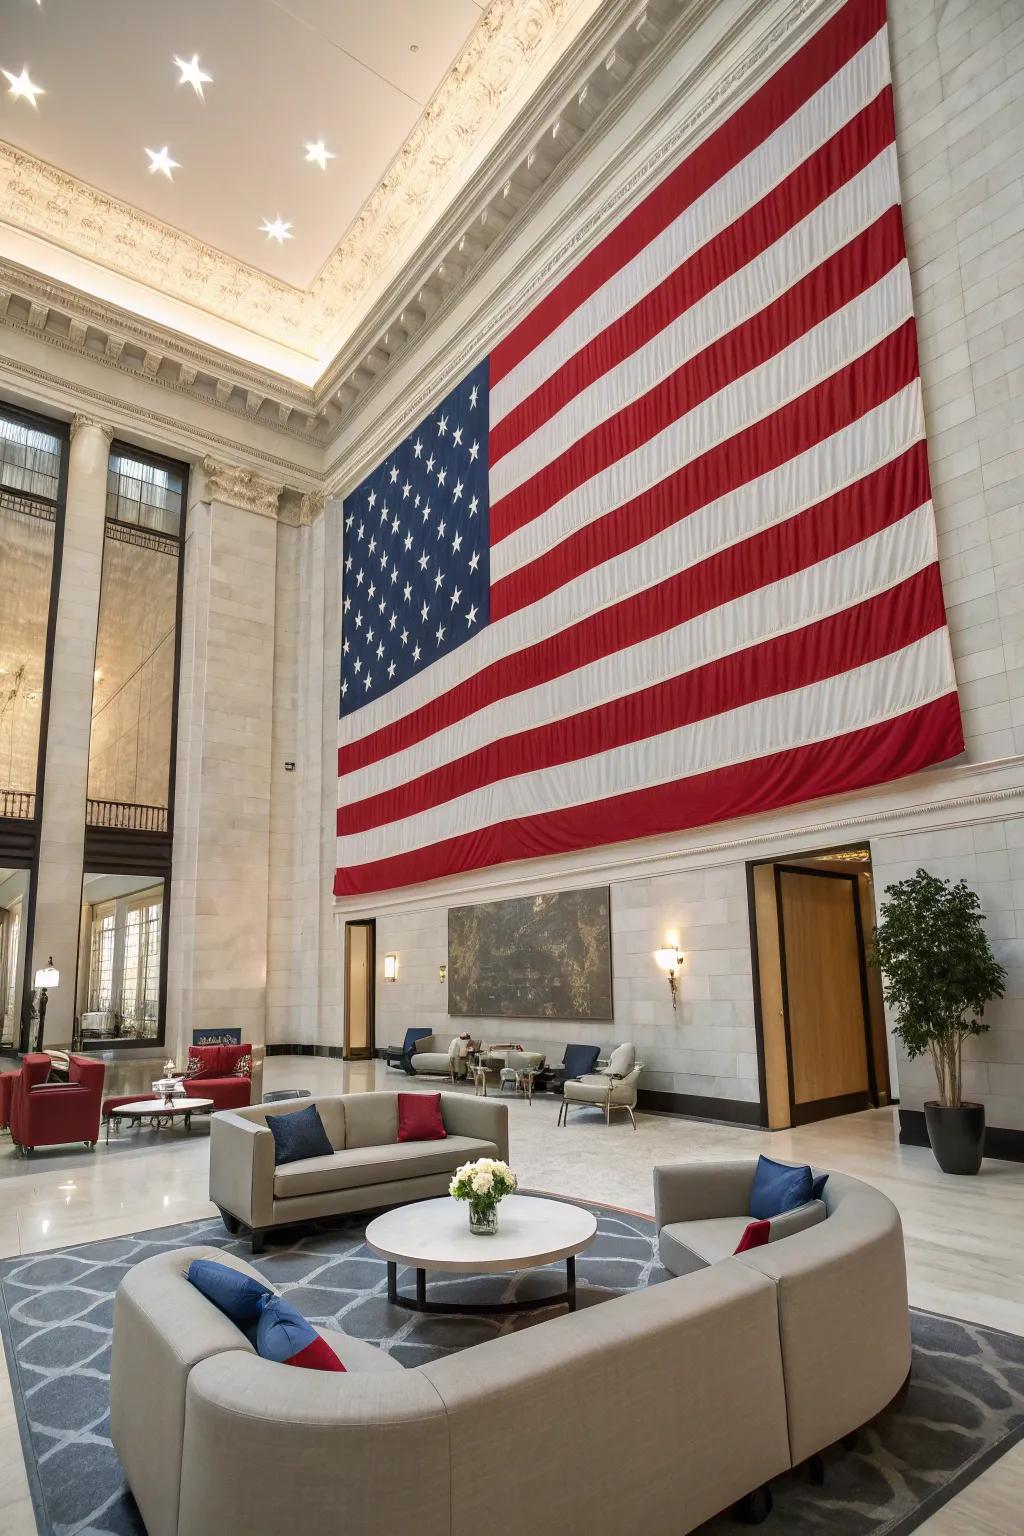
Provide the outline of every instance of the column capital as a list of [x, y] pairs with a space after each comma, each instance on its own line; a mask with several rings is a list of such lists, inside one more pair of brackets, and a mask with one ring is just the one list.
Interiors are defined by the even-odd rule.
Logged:
[[299, 505], [299, 526], [307, 526], [311, 524], [323, 514], [326, 496], [323, 490], [306, 492], [302, 494]]
[[263, 516], [276, 517], [284, 484], [270, 481], [243, 467], [222, 464], [207, 455], [202, 461], [202, 468], [206, 478], [207, 500], [220, 501]]
[[76, 413], [71, 417], [70, 434], [72, 441], [84, 428], [94, 428], [102, 434], [108, 443], [112, 441], [114, 433], [114, 427], [110, 424], [84, 413]]

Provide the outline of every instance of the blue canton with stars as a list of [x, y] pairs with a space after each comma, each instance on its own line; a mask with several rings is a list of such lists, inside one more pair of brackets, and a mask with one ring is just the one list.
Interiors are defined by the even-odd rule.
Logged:
[[488, 363], [480, 363], [344, 502], [342, 601], [342, 653], [340, 713], [343, 717], [394, 688], [468, 640], [488, 623], [489, 611], [488, 442]]

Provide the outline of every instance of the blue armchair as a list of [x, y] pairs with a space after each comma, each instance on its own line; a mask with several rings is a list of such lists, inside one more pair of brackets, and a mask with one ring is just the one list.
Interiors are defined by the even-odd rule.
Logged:
[[383, 1059], [387, 1065], [400, 1068], [410, 1075], [414, 1075], [410, 1059], [414, 1050], [416, 1042], [431, 1035], [432, 1031], [428, 1028], [408, 1028], [402, 1046], [387, 1046], [382, 1053]]

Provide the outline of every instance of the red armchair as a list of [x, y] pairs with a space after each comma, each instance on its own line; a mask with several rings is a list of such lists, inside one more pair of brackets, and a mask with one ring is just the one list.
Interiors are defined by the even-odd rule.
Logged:
[[183, 1084], [186, 1094], [212, 1099], [215, 1111], [238, 1108], [261, 1102], [264, 1048], [245, 1043], [237, 1045], [190, 1046], [188, 1050], [189, 1066]]
[[10, 1126], [14, 1084], [20, 1075], [20, 1069], [16, 1071], [10, 1071], [0, 1074], [0, 1131], [9, 1130]]
[[71, 1055], [69, 1063], [69, 1079], [67, 1083], [49, 1084], [45, 1081], [52, 1064], [48, 1055], [28, 1054], [23, 1058], [21, 1070], [15, 1080], [12, 1098], [11, 1119], [12, 1141], [26, 1154], [38, 1147], [82, 1140], [91, 1149], [98, 1140], [105, 1064], [86, 1057]]

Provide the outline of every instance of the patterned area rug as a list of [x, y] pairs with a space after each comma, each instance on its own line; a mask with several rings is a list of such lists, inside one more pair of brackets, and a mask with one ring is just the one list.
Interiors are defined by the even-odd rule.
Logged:
[[[127, 1270], [151, 1254], [201, 1243], [247, 1255], [247, 1243], [228, 1237], [218, 1219], [169, 1227], [54, 1252], [0, 1261], [0, 1317], [41, 1536], [144, 1536], [144, 1529], [108, 1437], [109, 1368], [114, 1289]], [[775, 1513], [763, 1528], [768, 1536], [905, 1536], [1024, 1434], [1024, 1338], [915, 1311], [913, 1384], [905, 1401], [861, 1433], [856, 1450], [827, 1452], [825, 1486], [817, 1487], [796, 1472], [773, 1483]], [[254, 1264], [311, 1319], [380, 1345], [408, 1367], [554, 1315], [546, 1311], [493, 1317], [417, 1315], [387, 1303], [385, 1265], [365, 1247], [362, 1218], [291, 1232]], [[653, 1223], [607, 1208], [592, 1207], [599, 1220], [597, 1240], [576, 1262], [580, 1306], [598, 1304], [609, 1296], [667, 1280], [657, 1261]], [[504, 1277], [454, 1278], [427, 1276], [430, 1298], [498, 1301], [562, 1290], [564, 1266]], [[737, 1536], [747, 1528], [722, 1515], [703, 1527], [700, 1536]], [[411, 1275], [399, 1273], [399, 1284], [409, 1290]]]

